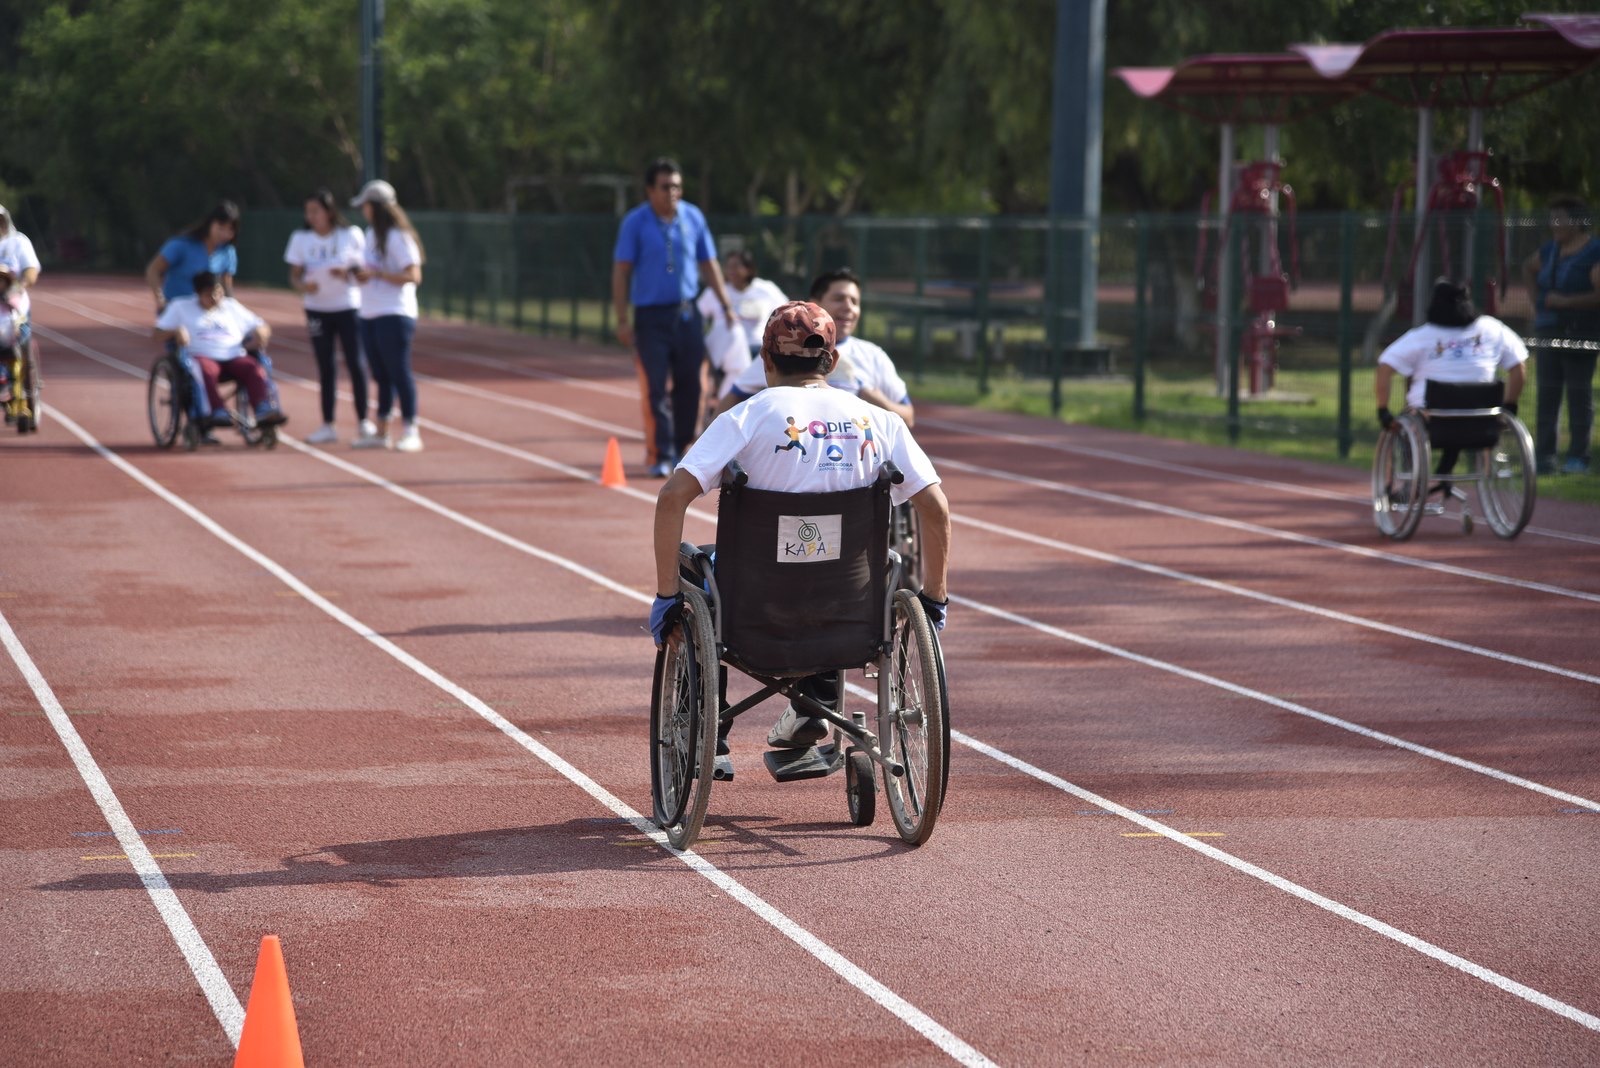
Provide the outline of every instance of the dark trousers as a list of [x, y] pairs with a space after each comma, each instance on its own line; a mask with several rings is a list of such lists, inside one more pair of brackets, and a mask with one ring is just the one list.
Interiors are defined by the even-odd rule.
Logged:
[[271, 400], [271, 395], [264, 370], [256, 360], [249, 356], [239, 356], [224, 362], [201, 356], [192, 356], [201, 376], [212, 412], [225, 412], [227, 408], [220, 392], [221, 381], [235, 381], [245, 390], [252, 408], [258, 411]]
[[1567, 403], [1569, 434], [1568, 456], [1588, 461], [1594, 413], [1593, 380], [1597, 363], [1597, 353], [1571, 350], [1542, 349], [1536, 352], [1537, 396], [1536, 456], [1542, 461], [1553, 461], [1557, 451], [1558, 425], [1563, 395]]
[[352, 309], [336, 312], [306, 311], [308, 331], [318, 366], [323, 423], [332, 423], [335, 417], [336, 399], [336, 378], [335, 345], [342, 347], [352, 386], [357, 417], [364, 420], [367, 416], [368, 394], [366, 370], [358, 340], [357, 312]]
[[362, 346], [369, 360], [373, 377], [377, 385], [377, 419], [388, 420], [397, 396], [402, 418], [409, 423], [417, 418], [417, 397], [411, 362], [411, 351], [417, 320], [402, 314], [359, 320]]
[[702, 317], [693, 306], [667, 305], [637, 307], [634, 311], [635, 347], [642, 392], [646, 463], [652, 465], [660, 461], [677, 462], [693, 440], [697, 426], [701, 396], [701, 366], [705, 356]]

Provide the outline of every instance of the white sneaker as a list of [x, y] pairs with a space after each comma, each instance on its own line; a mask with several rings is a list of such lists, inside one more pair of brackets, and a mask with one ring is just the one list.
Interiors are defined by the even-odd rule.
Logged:
[[404, 427], [402, 433], [393, 446], [396, 451], [412, 453], [423, 451], [423, 443], [416, 425], [408, 423]]
[[358, 435], [352, 442], [352, 447], [360, 449], [381, 449], [389, 447], [385, 431], [371, 420], [363, 420], [360, 425], [360, 431]]
[[336, 443], [338, 439], [337, 433], [332, 423], [323, 425], [306, 437], [306, 443], [315, 445]]
[[794, 749], [803, 749], [811, 747], [827, 737], [830, 727], [826, 719], [798, 714], [790, 704], [769, 733], [768, 745], [775, 748]]

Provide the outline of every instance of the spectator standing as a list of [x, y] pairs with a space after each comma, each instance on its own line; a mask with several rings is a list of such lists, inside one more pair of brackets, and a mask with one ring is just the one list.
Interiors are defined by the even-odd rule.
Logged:
[[716, 413], [717, 401], [729, 392], [738, 376], [758, 358], [767, 317], [789, 299], [776, 284], [757, 275], [755, 258], [747, 249], [729, 252], [723, 262], [724, 278], [736, 319], [733, 325], [717, 314], [716, 294], [708, 287], [703, 290], [697, 304], [703, 319], [709, 324], [706, 335], [707, 375], [703, 384], [703, 402], [707, 410], [706, 424]]
[[285, 253], [291, 287], [302, 295], [308, 330], [318, 366], [323, 424], [304, 439], [311, 444], [328, 444], [338, 441], [334, 425], [337, 388], [335, 346], [342, 347], [351, 382], [359, 437], [373, 438], [378, 432], [368, 417], [368, 383], [358, 338], [357, 310], [360, 305], [360, 289], [355, 273], [362, 266], [365, 237], [359, 228], [345, 222], [330, 190], [322, 187], [304, 201], [305, 228], [291, 234]]
[[154, 296], [158, 316], [170, 300], [191, 297], [194, 293], [193, 279], [203, 272], [217, 276], [227, 297], [233, 296], [233, 279], [238, 269], [236, 242], [239, 232], [240, 213], [236, 204], [229, 200], [221, 200], [209, 213], [183, 232], [169, 239], [146, 267], [145, 278]]
[[682, 199], [683, 183], [680, 166], [669, 158], [657, 158], [645, 171], [646, 201], [628, 213], [620, 225], [613, 256], [612, 295], [619, 341], [634, 348], [642, 381], [646, 462], [653, 477], [666, 478], [695, 436], [700, 410], [702, 365], [705, 354], [704, 327], [695, 299], [702, 281], [711, 289], [730, 329], [736, 322], [724, 285], [710, 230], [699, 208]]
[[1563, 395], [1566, 399], [1569, 434], [1567, 457], [1560, 469], [1567, 473], [1585, 473], [1590, 468], [1590, 443], [1594, 416], [1593, 383], [1600, 337], [1600, 240], [1593, 237], [1587, 206], [1575, 198], [1560, 198], [1550, 203], [1551, 240], [1542, 245], [1522, 266], [1535, 310], [1537, 405], [1535, 454], [1539, 473], [1553, 473], [1556, 469], [1559, 418]]
[[[422, 280], [423, 248], [415, 229], [399, 203], [393, 185], [380, 179], [368, 182], [350, 204], [361, 209], [370, 227], [363, 248], [363, 259], [355, 274], [361, 285], [359, 320], [361, 342], [377, 384], [377, 413], [372, 435], [364, 433], [351, 444], [358, 448], [391, 448], [404, 452], [419, 452], [424, 448], [417, 425], [417, 397], [411, 362], [418, 310], [416, 290]], [[396, 398], [401, 409], [402, 431], [390, 442], [390, 419]]]

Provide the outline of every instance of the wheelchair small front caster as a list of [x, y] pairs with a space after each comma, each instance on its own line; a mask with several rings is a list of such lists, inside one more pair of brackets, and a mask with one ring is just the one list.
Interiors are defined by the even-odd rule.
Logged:
[[1474, 526], [1474, 522], [1470, 514], [1463, 513], [1461, 522], [1463, 533], [1469, 535], [1473, 532]]
[[845, 781], [847, 801], [851, 823], [859, 827], [869, 826], [875, 821], [876, 787], [873, 761], [867, 754], [853, 748], [848, 752], [845, 770]]

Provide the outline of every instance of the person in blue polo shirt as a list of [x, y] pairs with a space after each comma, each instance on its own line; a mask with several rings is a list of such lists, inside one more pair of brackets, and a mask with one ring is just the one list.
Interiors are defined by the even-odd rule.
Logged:
[[694, 302], [702, 281], [712, 290], [731, 328], [736, 321], [726, 291], [711, 234], [701, 210], [682, 199], [683, 182], [680, 167], [670, 158], [658, 158], [645, 170], [646, 201], [628, 213], [620, 225], [614, 252], [612, 291], [619, 341], [634, 347], [646, 393], [644, 405], [646, 460], [651, 476], [666, 478], [694, 438], [701, 402], [701, 368], [705, 353], [703, 320]]
[[240, 211], [231, 200], [222, 200], [205, 216], [184, 232], [169, 239], [146, 267], [145, 278], [154, 296], [158, 316], [169, 300], [193, 296], [193, 279], [198, 273], [207, 272], [219, 277], [226, 296], [232, 297], [234, 276], [238, 268], [237, 253], [234, 244], [239, 232]]

